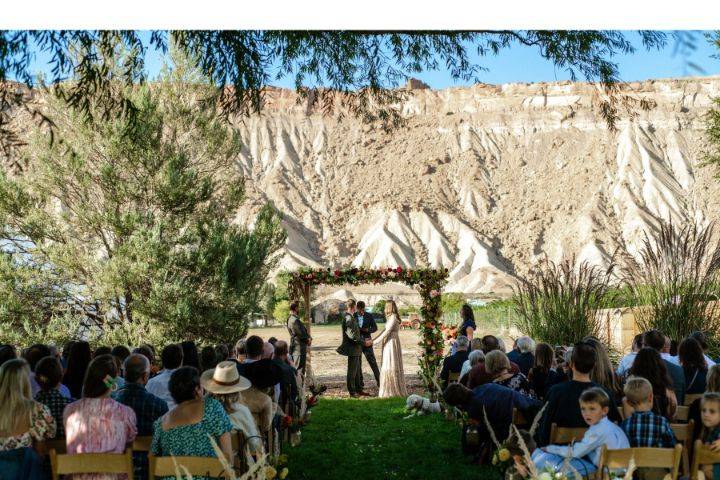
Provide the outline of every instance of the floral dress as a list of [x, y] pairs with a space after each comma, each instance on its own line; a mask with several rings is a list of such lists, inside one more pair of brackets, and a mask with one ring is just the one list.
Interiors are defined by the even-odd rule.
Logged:
[[56, 426], [55, 421], [47, 407], [42, 404], [34, 401], [30, 413], [30, 427], [28, 431], [16, 436], [4, 437], [0, 437], [0, 451], [6, 451], [26, 447], [32, 447], [34, 441], [36, 442], [54, 438], [56, 431]]
[[[67, 450], [67, 454], [86, 453], [123, 453], [127, 445], [133, 441], [137, 434], [135, 412], [130, 408], [108, 397], [103, 398], [84, 398], [68, 405], [64, 412], [64, 420]], [[124, 479], [125, 475], [103, 474], [82, 474], [73, 476], [73, 480], [97, 480]]]
[[533, 399], [537, 397], [530, 383], [526, 377], [521, 373], [517, 373], [503, 380], [496, 380], [495, 383], [505, 386], [522, 394]]
[[[215, 451], [211, 442], [210, 437], [219, 445], [219, 437], [225, 433], [232, 430], [233, 426], [228, 416], [220, 403], [215, 398], [205, 397], [204, 402], [204, 414], [200, 422], [188, 425], [183, 425], [164, 430], [162, 425], [163, 417], [159, 418], [154, 424], [154, 433], [151, 448], [152, 454], [158, 456], [191, 456], [216, 457]], [[194, 477], [198, 479], [207, 477]]]

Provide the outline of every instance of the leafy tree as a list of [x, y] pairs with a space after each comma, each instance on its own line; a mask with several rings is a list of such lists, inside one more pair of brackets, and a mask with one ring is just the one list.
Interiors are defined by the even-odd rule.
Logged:
[[[515, 44], [536, 49], [538, 54], [575, 78], [579, 75], [590, 81], [600, 81], [609, 97], [597, 106], [613, 126], [621, 107], [649, 106], [618, 94], [619, 68], [612, 60], [615, 55], [632, 53], [635, 49], [623, 31], [498, 31], [370, 32], [336, 31], [152, 31], [146, 37], [135, 31], [45, 30], [0, 31], [0, 147], [7, 154], [21, 142], [13, 125], [10, 105], [26, 109], [40, 123], [53, 126], [44, 113], [26, 103], [23, 91], [3, 81], [13, 78], [30, 87], [36, 84], [31, 67], [36, 49], [48, 57], [52, 78], [47, 79], [59, 96], [90, 119], [106, 120], [123, 114], [133, 118], [140, 111], [133, 98], [116, 96], [111, 93], [117, 83], [127, 86], [145, 82], [144, 56], [148, 48], [166, 49], [173, 43], [189, 57], [198, 59], [202, 71], [216, 87], [225, 113], [246, 114], [260, 112], [263, 102], [263, 88], [279, 76], [292, 75], [302, 98], [329, 113], [339, 104], [353, 114], [371, 121], [378, 120], [393, 124], [401, 120], [394, 106], [407, 93], [395, 88], [417, 72], [447, 67], [453, 79], [478, 81], [483, 65], [471, 62], [470, 53], [476, 51], [480, 56], [497, 55]], [[667, 34], [641, 30], [640, 35], [645, 48], [661, 48], [667, 43]], [[119, 68], [115, 68], [115, 55], [119, 50], [126, 53]]]
[[288, 300], [282, 300], [277, 302], [274, 308], [273, 313], [273, 317], [276, 321], [280, 322], [284, 322], [287, 320], [290, 311], [289, 308], [290, 305]]
[[136, 317], [165, 324], [169, 333], [220, 342], [244, 333], [247, 315], [258, 308], [260, 293], [273, 263], [273, 254], [285, 240], [277, 212], [268, 204], [259, 211], [250, 230], [234, 222], [234, 217], [243, 200], [243, 183], [233, 163], [241, 146], [235, 134], [217, 116], [218, 94], [182, 56], [173, 54], [178, 62], [159, 87], [112, 84], [110, 95], [134, 105], [133, 119], [123, 115], [104, 117], [102, 102], [93, 100], [87, 108], [96, 121], [88, 124], [85, 110], [76, 108], [70, 98], [49, 96], [42, 112], [52, 122], [57, 141], [48, 144], [48, 128], [37, 128], [23, 152], [27, 170], [20, 175], [0, 174], [0, 236], [13, 260], [9, 265], [31, 264], [62, 279], [67, 303], [79, 306], [85, 316], [101, 324], [115, 321], [132, 323]]
[[387, 302], [387, 301], [383, 299], [379, 299], [376, 303], [373, 308], [373, 312], [378, 313], [384, 313], [385, 306]]
[[449, 315], [453, 314], [458, 315], [462, 305], [466, 303], [465, 296], [460, 293], [448, 292], [442, 294], [441, 305], [442, 310], [444, 315]]

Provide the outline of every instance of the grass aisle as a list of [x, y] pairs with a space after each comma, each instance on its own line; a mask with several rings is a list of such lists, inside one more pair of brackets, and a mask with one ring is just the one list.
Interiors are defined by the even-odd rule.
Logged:
[[290, 479], [343, 479], [348, 480], [392, 478], [397, 479], [479, 479], [498, 480], [499, 476], [490, 468], [470, 464], [460, 451], [460, 428], [439, 415], [416, 417], [404, 420], [404, 399], [379, 399], [363, 400], [322, 398], [317, 406], [313, 408], [311, 422], [302, 430], [302, 444], [295, 448], [288, 447]]

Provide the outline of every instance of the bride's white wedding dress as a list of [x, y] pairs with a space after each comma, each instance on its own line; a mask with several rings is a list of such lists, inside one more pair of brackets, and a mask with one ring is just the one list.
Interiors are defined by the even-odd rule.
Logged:
[[379, 397], [384, 397], [407, 396], [407, 390], [404, 377], [401, 342], [399, 338], [400, 322], [396, 315], [392, 314], [387, 318], [384, 331], [374, 340], [374, 344], [380, 344], [382, 347], [382, 363], [380, 373]]

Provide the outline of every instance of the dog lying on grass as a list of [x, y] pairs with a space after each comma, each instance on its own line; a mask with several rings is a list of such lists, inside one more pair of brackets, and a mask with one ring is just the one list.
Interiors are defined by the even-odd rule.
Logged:
[[416, 415], [422, 415], [441, 412], [441, 407], [438, 401], [432, 402], [429, 399], [416, 394], [410, 394], [406, 401], [406, 410], [411, 414], [404, 418], [409, 418]]

